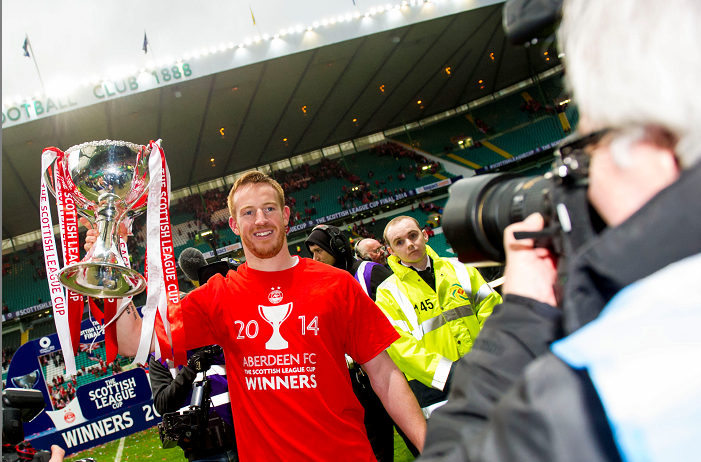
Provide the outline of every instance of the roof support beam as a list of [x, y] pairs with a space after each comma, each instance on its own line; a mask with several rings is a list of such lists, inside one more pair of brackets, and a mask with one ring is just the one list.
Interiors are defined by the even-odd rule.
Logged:
[[192, 184], [195, 173], [196, 164], [200, 149], [205, 127], [210, 104], [212, 99], [212, 96], [215, 85], [217, 74], [214, 74], [211, 79], [210, 84], [208, 95], [205, 106], [200, 129], [196, 146], [195, 151], [193, 157], [188, 183]]
[[[452, 19], [449, 23], [441, 32], [416, 62], [419, 63], [432, 51], [434, 47], [447, 31], [447, 30], [451, 28], [459, 16], [454, 14]], [[354, 134], [354, 138], [360, 136], [367, 125], [379, 111], [383, 108], [383, 104], [381, 103], [366, 120]], [[384, 99], [384, 101], [389, 101], [395, 92], [405, 80], [410, 73], [415, 70], [412, 66], [399, 80], [400, 84], [396, 85]]]
[[318, 110], [314, 114], [311, 120], [307, 125], [298, 139], [296, 144], [293, 147], [291, 151], [291, 155], [295, 155], [297, 152], [297, 148], [310, 128], [314, 126], [314, 122], [325, 106], [330, 96], [337, 87], [338, 83], [353, 63], [359, 52], [365, 44], [367, 37], [363, 37], [348, 62], [335, 81], [327, 93]]
[[[378, 68], [371, 76], [364, 87], [359, 93], [359, 96], [362, 96], [373, 81], [380, 72], [385, 65], [389, 62], [396, 51], [400, 47], [397, 44], [392, 50], [385, 59], [382, 60], [382, 64]], [[338, 121], [332, 130], [328, 134], [322, 143], [323, 145], [327, 145], [329, 138], [333, 135], [340, 125], [347, 117], [354, 105], [352, 103]], [[414, 25], [406, 26], [406, 29], [401, 37], [400, 42], [401, 43], [411, 30]]]
[[244, 127], [247, 121], [252, 106], [260, 87], [265, 73], [267, 69], [268, 61], [264, 62], [260, 73], [259, 78], [254, 91], [249, 102], [249, 103], [235, 139], [228, 158], [223, 170], [224, 175], [226, 175], [230, 164], [236, 149], [238, 141], [239, 140]]
[[[461, 101], [465, 99], [467, 95], [469, 88], [470, 82], [474, 76], [479, 66], [479, 62], [477, 62], [471, 72], [466, 82], [465, 87], [463, 91], [459, 97], [452, 103], [451, 107], [457, 107]], [[485, 54], [491, 42], [498, 30], [502, 27], [502, 22], [500, 17], [494, 27], [492, 33], [489, 38], [486, 42], [478, 57], [483, 57]]]
[[270, 135], [262, 151], [254, 164], [259, 165], [267, 150], [272, 140], [275, 135], [280, 124], [288, 110], [292, 100], [293, 100], [313, 61], [318, 52], [319, 48], [313, 50], [304, 70], [299, 79], [276, 123], [270, 134]]
[[[501, 12], [501, 8], [497, 7], [481, 22], [463, 42], [444, 63], [431, 74], [422, 86], [405, 104], [402, 109], [398, 114], [399, 116], [409, 106], [413, 103], [424, 90], [441, 70], [448, 66], [465, 46], [469, 45], [472, 40], [496, 12]], [[467, 58], [470, 55], [471, 49], [469, 47], [462, 59], [458, 60], [460, 64], [455, 71], [455, 75], [459, 70], [460, 66], [465, 63]], [[440, 93], [448, 82], [447, 78], [443, 85], [437, 91], [434, 96], [440, 94]], [[412, 119], [420, 120], [421, 116], [413, 118]], [[425, 112], [425, 109], [421, 114], [422, 116]]]

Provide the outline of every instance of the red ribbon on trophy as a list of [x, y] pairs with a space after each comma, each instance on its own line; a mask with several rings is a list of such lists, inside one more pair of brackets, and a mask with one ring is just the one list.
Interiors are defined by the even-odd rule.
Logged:
[[58, 335], [63, 351], [67, 374], [72, 375], [76, 374], [74, 351], [78, 350], [83, 303], [82, 296], [66, 289], [60, 284], [59, 273], [61, 269], [54, 233], [46, 181], [47, 176], [52, 180], [57, 202], [59, 218], [59, 227], [62, 237], [63, 262], [71, 263], [78, 260], [78, 244], [77, 217], [75, 204], [70, 194], [66, 194], [66, 189], [61, 168], [56, 167], [63, 164], [55, 161], [64, 158], [64, 153], [56, 148], [45, 148], [42, 153], [42, 168], [40, 202], [41, 231], [47, 277], [49, 282], [50, 294], [53, 307], [53, 313]]
[[154, 332], [156, 333], [156, 356], [165, 359], [173, 359], [176, 365], [184, 365], [187, 361], [182, 311], [179, 296], [179, 287], [175, 262], [169, 211], [170, 187], [170, 176], [161, 145], [152, 141], [149, 162], [149, 169], [151, 177], [147, 206], [147, 249], [160, 249], [160, 251], [147, 253], [148, 294], [146, 304], [142, 310], [143, 316], [143, 325], [136, 360], [143, 363], [147, 360]]
[[[64, 175], [63, 176], [58, 169], [55, 173], [55, 182], [57, 194], [57, 204], [63, 254], [63, 258], [65, 265], [69, 265], [78, 262], [80, 258], [79, 251], [79, 242], [77, 209]], [[80, 340], [80, 325], [82, 318], [84, 304], [82, 295], [67, 289], [68, 315], [73, 351], [78, 351]]]

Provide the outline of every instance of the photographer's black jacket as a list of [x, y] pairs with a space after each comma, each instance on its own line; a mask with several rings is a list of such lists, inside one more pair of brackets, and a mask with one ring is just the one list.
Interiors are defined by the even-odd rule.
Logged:
[[182, 367], [178, 374], [173, 378], [170, 371], [158, 360], [152, 355], [149, 362], [149, 375], [152, 391], [154, 398], [154, 405], [157, 412], [162, 415], [166, 413], [175, 412], [189, 403], [185, 401], [192, 390], [192, 385], [195, 380], [197, 375], [195, 371], [186, 366]]
[[577, 330], [597, 317], [608, 302], [623, 288], [654, 273], [672, 263], [701, 252], [701, 164], [683, 173], [678, 181], [662, 191], [625, 222], [615, 228], [607, 229], [577, 252], [570, 260], [562, 310], [526, 298], [507, 295], [485, 325], [471, 352], [458, 362], [448, 403], [433, 413], [429, 425], [422, 461], [619, 461], [620, 457], [603, 407], [586, 370], [575, 370], [550, 352], [551, 343]]

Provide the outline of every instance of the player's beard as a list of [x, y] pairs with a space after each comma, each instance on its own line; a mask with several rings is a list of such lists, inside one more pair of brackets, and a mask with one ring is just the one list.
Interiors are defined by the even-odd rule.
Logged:
[[260, 259], [268, 259], [276, 256], [281, 250], [284, 244], [285, 236], [284, 228], [276, 228], [275, 233], [277, 237], [273, 240], [262, 242], [256, 242], [248, 235], [242, 235], [243, 244], [247, 250], [248, 250], [256, 257]]

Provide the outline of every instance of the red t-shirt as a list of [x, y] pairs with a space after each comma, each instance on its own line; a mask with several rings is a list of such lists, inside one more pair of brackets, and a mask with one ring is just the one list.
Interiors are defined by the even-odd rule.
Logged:
[[358, 461], [375, 460], [363, 423], [364, 410], [354, 395], [344, 354], [348, 354], [361, 364], [372, 359], [392, 344], [399, 336], [386, 318], [349, 273], [309, 259], [301, 259], [293, 268], [277, 272], [264, 272], [251, 269], [245, 264], [225, 278], [217, 275], [182, 300], [187, 349], [218, 343], [224, 348], [228, 382], [240, 460]]

